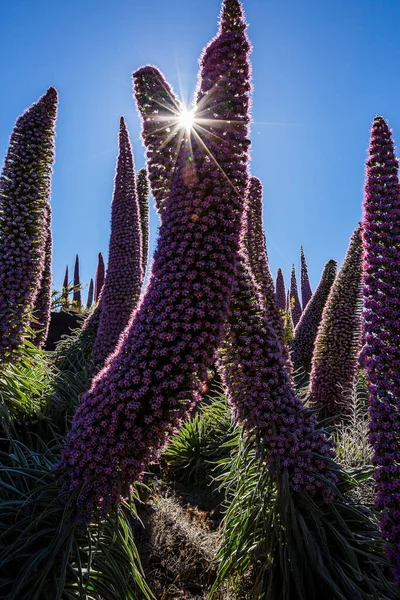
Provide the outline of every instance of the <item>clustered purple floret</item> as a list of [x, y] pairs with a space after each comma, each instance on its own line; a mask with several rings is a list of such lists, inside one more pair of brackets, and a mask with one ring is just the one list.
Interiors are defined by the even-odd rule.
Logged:
[[281, 311], [281, 315], [286, 309], [286, 290], [285, 286], [284, 277], [281, 269], [279, 268], [277, 272], [276, 282], [275, 287], [275, 304], [278, 310]]
[[24, 335], [30, 323], [30, 316], [38, 293], [45, 262], [45, 243], [46, 211], [49, 205], [51, 186], [52, 163], [54, 162], [54, 141], [57, 106], [57, 91], [50, 87], [47, 93], [21, 115], [17, 120], [11, 137], [0, 181], [0, 364], [5, 364], [22, 344]]
[[142, 250], [142, 273], [144, 278], [146, 272], [148, 260], [149, 234], [149, 185], [147, 177], [147, 172], [145, 168], [138, 170], [136, 181], [137, 196], [139, 204], [140, 214]]
[[294, 370], [303, 369], [306, 373], [310, 373], [315, 341], [325, 305], [327, 301], [330, 291], [336, 276], [337, 268], [337, 261], [331, 260], [325, 265], [320, 282], [294, 330], [294, 337], [291, 343], [291, 357], [293, 364]]
[[139, 204], [136, 192], [136, 185], [133, 155], [125, 120], [121, 116], [119, 134], [119, 152], [116, 169], [112, 206], [111, 231], [109, 249], [107, 274], [101, 294], [101, 314], [92, 356], [95, 364], [99, 366], [103, 365], [106, 358], [114, 351], [120, 335], [127, 325], [131, 316], [139, 301], [143, 278], [142, 267], [142, 246]]
[[252, 176], [250, 179], [247, 194], [247, 202], [248, 206], [247, 215], [247, 219], [248, 223], [246, 241], [249, 263], [255, 282], [260, 304], [266, 312], [267, 317], [273, 326], [279, 339], [283, 342], [284, 338], [283, 321], [281, 316], [275, 305], [275, 294], [273, 281], [269, 266], [266, 247], [265, 237], [263, 228], [262, 207], [262, 201], [263, 193], [261, 181], [256, 177]]
[[301, 285], [302, 307], [303, 312], [312, 296], [312, 291], [309, 279], [308, 268], [304, 252], [303, 246], [301, 246]]
[[105, 276], [105, 266], [102, 254], [100, 251], [98, 254], [98, 262], [96, 270], [95, 281], [94, 296], [94, 300], [96, 304], [98, 303], [102, 289], [104, 284]]
[[93, 295], [94, 289], [93, 278], [90, 279], [88, 294], [86, 308], [89, 311], [93, 303]]
[[38, 293], [36, 297], [32, 313], [33, 317], [32, 325], [32, 329], [36, 332], [32, 341], [37, 347], [42, 348], [46, 341], [50, 324], [52, 296], [52, 243], [51, 220], [51, 209], [49, 204], [47, 208], [46, 226], [44, 230], [45, 244], [45, 250], [44, 265]]
[[[75, 491], [81, 522], [87, 522], [93, 510], [108, 511], [141, 475], [146, 464], [155, 459], [170, 433], [180, 424], [203, 389], [220, 343], [234, 281], [243, 201], [247, 184], [250, 72], [248, 60], [249, 44], [244, 33], [245, 27], [238, 0], [224, 0], [220, 32], [203, 53], [197, 96], [198, 106], [211, 117], [201, 143], [195, 135], [184, 134], [177, 156], [169, 194], [162, 197], [160, 232], [147, 290], [139, 308], [121, 337], [116, 352], [93, 381], [91, 389], [83, 396], [74, 418], [62, 458], [64, 488]], [[170, 169], [170, 156], [162, 151], [163, 132], [157, 119], [161, 116], [172, 123], [177, 101], [166, 81], [155, 67], [144, 67], [134, 73], [135, 94], [143, 122], [143, 135], [149, 157], [148, 170], [151, 182], [153, 165], [164, 163], [165, 169]]]
[[326, 500], [332, 499], [330, 490], [320, 477], [321, 473], [331, 482], [335, 482], [335, 475], [329, 471], [328, 461], [335, 456], [332, 442], [319, 430], [316, 416], [305, 408], [301, 400], [297, 397], [288, 371], [290, 370], [282, 352], [282, 346], [270, 322], [261, 307], [256, 292], [254, 279], [251, 272], [245, 244], [241, 244], [238, 271], [232, 296], [225, 340], [220, 353], [219, 368], [229, 401], [239, 422], [243, 424], [248, 433], [255, 436], [260, 451], [272, 476], [279, 479], [286, 469], [292, 490], [317, 494], [321, 493]]
[[74, 288], [73, 295], [73, 307], [78, 310], [82, 307], [81, 294], [80, 270], [79, 268], [79, 257], [77, 253], [76, 255], [74, 270], [74, 275], [73, 284]]
[[318, 409], [322, 409], [328, 416], [345, 415], [350, 411], [346, 398], [354, 383], [357, 367], [357, 358], [360, 346], [362, 289], [362, 248], [361, 231], [358, 227], [351, 237], [349, 247], [342, 266], [333, 284], [324, 308], [314, 347], [310, 380], [310, 397]]
[[373, 122], [367, 163], [362, 230], [363, 237], [364, 303], [365, 331], [370, 410], [370, 440], [374, 448], [374, 456], [376, 487], [376, 504], [381, 513], [380, 523], [383, 537], [388, 542], [387, 555], [392, 563], [396, 581], [400, 584], [400, 453], [399, 449], [400, 427], [400, 247], [400, 193], [398, 174], [398, 161], [394, 153], [394, 146], [388, 126], [383, 117], [376, 117]]
[[296, 266], [292, 265], [291, 277], [290, 290], [290, 305], [294, 327], [296, 326], [300, 319], [302, 314], [302, 310], [300, 302], [298, 293], [298, 289], [296, 277], [295, 267]]

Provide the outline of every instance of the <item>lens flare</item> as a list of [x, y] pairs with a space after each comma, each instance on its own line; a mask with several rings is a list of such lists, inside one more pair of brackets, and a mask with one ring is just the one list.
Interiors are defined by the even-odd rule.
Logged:
[[180, 126], [188, 131], [192, 129], [194, 122], [194, 114], [193, 110], [189, 110], [183, 107], [179, 115], [179, 124]]

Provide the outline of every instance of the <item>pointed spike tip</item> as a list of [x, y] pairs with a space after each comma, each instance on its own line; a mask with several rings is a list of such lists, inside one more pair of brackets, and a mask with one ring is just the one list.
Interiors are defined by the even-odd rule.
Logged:
[[225, 32], [233, 31], [238, 32], [244, 32], [247, 27], [246, 23], [244, 19], [244, 14], [241, 2], [238, 0], [224, 0], [221, 11], [220, 26], [221, 30]]

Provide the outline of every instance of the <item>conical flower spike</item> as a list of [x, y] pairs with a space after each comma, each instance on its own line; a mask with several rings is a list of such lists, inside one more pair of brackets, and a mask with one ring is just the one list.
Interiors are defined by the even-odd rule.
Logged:
[[28, 326], [44, 269], [46, 236], [45, 232], [51, 185], [52, 164], [54, 160], [54, 141], [57, 104], [57, 91], [50, 87], [46, 94], [28, 109], [17, 120], [11, 138], [0, 180], [0, 335], [0, 366], [9, 360], [21, 345]]

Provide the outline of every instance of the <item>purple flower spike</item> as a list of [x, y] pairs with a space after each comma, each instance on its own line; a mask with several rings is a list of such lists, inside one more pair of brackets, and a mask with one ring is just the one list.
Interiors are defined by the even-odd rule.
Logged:
[[136, 185], [137, 195], [139, 204], [141, 228], [142, 252], [142, 265], [143, 279], [146, 273], [148, 260], [149, 232], [149, 186], [146, 169], [144, 168], [137, 173]]
[[50, 198], [52, 166], [54, 159], [54, 141], [57, 106], [57, 91], [52, 88], [17, 119], [11, 138], [0, 180], [0, 350], [0, 365], [6, 363], [23, 343], [23, 338], [30, 323], [30, 317], [38, 292], [44, 268], [46, 238], [45, 233], [47, 213]]
[[295, 491], [323, 495], [328, 501], [331, 497], [331, 491], [325, 487], [319, 477], [322, 473], [331, 481], [335, 481], [335, 475], [329, 471], [328, 459], [334, 456], [333, 444], [319, 429], [316, 416], [305, 408], [301, 400], [296, 396], [291, 379], [287, 362], [282, 352], [282, 345], [273, 327], [261, 307], [248, 260], [245, 244], [242, 242], [235, 288], [232, 295], [225, 340], [220, 353], [219, 368], [224, 385], [238, 421], [244, 426], [250, 436], [255, 435], [261, 455], [272, 476], [280, 479], [286, 470], [291, 488]]
[[290, 297], [290, 304], [294, 326], [295, 328], [301, 317], [302, 311], [300, 303], [298, 292], [297, 280], [296, 279], [295, 267], [293, 264], [291, 274]]
[[284, 336], [283, 320], [276, 307], [274, 286], [268, 262], [262, 215], [262, 194], [263, 194], [261, 181], [256, 177], [251, 177], [249, 183], [247, 195], [248, 200], [247, 229], [247, 251], [249, 259], [249, 263], [255, 282], [261, 305], [266, 312], [267, 317], [273, 326], [279, 339], [283, 342]]
[[142, 274], [141, 235], [140, 213], [136, 190], [135, 174], [132, 150], [128, 132], [123, 118], [121, 116], [119, 134], [119, 153], [117, 162], [112, 205], [111, 231], [107, 275], [101, 295], [101, 315], [93, 352], [93, 359], [96, 365], [102, 366], [107, 356], [112, 353], [116, 346], [120, 335], [125, 328], [139, 300], [143, 278]]
[[[75, 415], [62, 458], [64, 488], [74, 491], [81, 522], [87, 522], [94, 510], [104, 514], [126, 494], [130, 484], [140, 478], [147, 464], [156, 458], [169, 436], [187, 415], [203, 389], [222, 338], [236, 272], [241, 217], [248, 176], [250, 70], [248, 60], [249, 45], [244, 33], [245, 22], [239, 19], [236, 30], [227, 31], [222, 27], [203, 55], [198, 90], [198, 106], [209, 117], [196, 134], [180, 126], [175, 111], [178, 104], [169, 85], [155, 67], [143, 67], [134, 73], [135, 94], [143, 125], [143, 139], [147, 147], [149, 180], [159, 191], [152, 190], [162, 215], [159, 236], [146, 293], [119, 341], [118, 347], [82, 398]], [[240, 7], [240, 3], [229, 1], [223, 5], [223, 23], [232, 20], [225, 12]], [[157, 174], [170, 173], [171, 189], [162, 188]]]
[[400, 452], [399, 443], [400, 421], [400, 307], [399, 293], [400, 287], [400, 199], [398, 169], [398, 161], [394, 153], [394, 146], [388, 126], [384, 119], [378, 116], [373, 121], [366, 171], [362, 232], [363, 236], [364, 304], [366, 351], [366, 368], [369, 382], [370, 422], [370, 441], [374, 448], [374, 456], [376, 487], [376, 504], [381, 513], [380, 523], [383, 537], [388, 542], [387, 555], [392, 564], [396, 581], [400, 585]]
[[91, 278], [90, 280], [88, 294], [87, 302], [86, 307], [87, 310], [91, 310], [90, 309], [93, 303], [93, 291], [94, 287], [93, 283], [93, 279]]
[[66, 267], [64, 279], [62, 289], [62, 309], [65, 311], [69, 309], [69, 295], [68, 291], [69, 287], [69, 283], [68, 264]]
[[360, 344], [362, 289], [362, 271], [361, 267], [362, 251], [361, 231], [359, 227], [352, 235], [347, 253], [342, 266], [333, 284], [323, 311], [322, 317], [314, 347], [310, 384], [310, 395], [317, 408], [324, 410], [326, 416], [345, 415], [348, 410], [344, 401], [344, 393], [352, 388], [356, 376], [357, 360]]
[[277, 272], [276, 282], [275, 289], [275, 304], [277, 308], [281, 313], [286, 310], [286, 290], [285, 286], [284, 277], [281, 269], [279, 268]]
[[32, 313], [33, 314], [32, 329], [37, 332], [34, 337], [33, 342], [38, 348], [42, 348], [46, 341], [50, 324], [52, 293], [52, 244], [51, 221], [51, 210], [49, 205], [47, 211], [46, 227], [44, 231], [46, 240], [45, 247], [45, 253], [44, 268], [42, 274], [39, 291], [36, 297], [34, 307]]
[[79, 261], [79, 257], [77, 253], [74, 268], [74, 278], [73, 283], [74, 287], [73, 296], [73, 307], [79, 311], [82, 305], [81, 298], [81, 284], [80, 280]]
[[303, 312], [312, 296], [312, 290], [310, 285], [308, 272], [308, 268], [304, 252], [303, 246], [301, 246], [301, 285], [302, 307]]
[[300, 320], [295, 328], [294, 337], [291, 343], [291, 357], [295, 371], [301, 368], [307, 373], [310, 373], [315, 340], [317, 335], [323, 312], [326, 303], [337, 272], [337, 261], [331, 260], [325, 265], [320, 282], [306, 308], [302, 315]]
[[99, 252], [98, 257], [98, 262], [96, 270], [95, 282], [94, 295], [94, 300], [97, 305], [100, 297], [101, 291], [103, 287], [105, 278], [105, 266], [103, 258], [101, 252]]
[[290, 305], [290, 292], [288, 289], [287, 296], [287, 300], [286, 307], [284, 313], [284, 336], [285, 344], [289, 347], [294, 335], [294, 326], [292, 317], [292, 313]]

